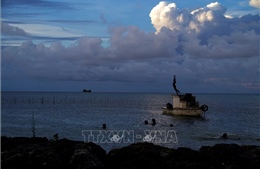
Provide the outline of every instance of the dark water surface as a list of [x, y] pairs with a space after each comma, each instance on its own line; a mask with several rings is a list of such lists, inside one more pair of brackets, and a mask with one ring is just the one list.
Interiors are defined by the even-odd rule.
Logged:
[[[235, 94], [195, 94], [198, 101], [202, 104], [207, 104], [209, 109], [206, 113], [206, 119], [178, 116], [163, 115], [161, 108], [168, 102], [172, 102], [170, 94], [127, 93], [66, 93], [44, 92], [2, 92], [1, 101], [1, 136], [15, 137], [20, 136], [32, 137], [32, 130], [34, 125], [36, 136], [52, 139], [54, 134], [58, 132], [59, 138], [65, 138], [82, 141], [87, 141], [94, 138], [99, 145], [108, 151], [113, 148], [124, 146], [133, 142], [143, 141], [145, 136], [151, 136], [150, 141], [156, 144], [173, 148], [185, 146], [190, 148], [197, 149], [204, 145], [213, 145], [217, 143], [232, 143], [241, 144], [260, 145], [260, 104], [259, 95]], [[144, 125], [144, 121], [147, 120], [151, 123], [153, 117], [156, 121], [156, 126]], [[225, 140], [220, 138], [225, 131], [228, 135], [228, 139]], [[110, 140], [115, 133], [120, 140]], [[107, 126], [107, 129], [103, 131], [101, 127], [104, 122]], [[92, 137], [88, 137], [92, 130]], [[171, 123], [174, 127], [169, 127]], [[123, 132], [128, 132], [125, 136]], [[128, 137], [128, 142], [124, 139]]]

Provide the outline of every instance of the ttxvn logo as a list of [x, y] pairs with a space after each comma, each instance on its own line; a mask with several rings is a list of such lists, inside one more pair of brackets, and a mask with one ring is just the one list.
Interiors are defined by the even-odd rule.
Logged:
[[145, 132], [136, 134], [134, 130], [84, 130], [83, 129], [82, 134], [84, 137], [84, 142], [103, 143], [133, 143], [139, 141], [157, 143], [177, 143], [178, 141], [176, 133], [174, 130], [145, 130], [143, 131]]

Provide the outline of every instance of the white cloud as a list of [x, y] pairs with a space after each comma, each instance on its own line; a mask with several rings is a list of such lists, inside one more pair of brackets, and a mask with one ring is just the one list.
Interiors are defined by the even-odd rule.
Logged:
[[[181, 30], [190, 31], [190, 29], [195, 29], [196, 31], [200, 31], [201, 27], [203, 27], [206, 22], [212, 22], [215, 20], [219, 20], [227, 17], [225, 17], [226, 8], [221, 5], [221, 4], [217, 2], [213, 3], [210, 4], [205, 7], [196, 9], [197, 10], [189, 11], [186, 9], [181, 10], [176, 7], [178, 6], [174, 3], [161, 2], [153, 8], [150, 13], [151, 21], [151, 22], [158, 33], [162, 27], [166, 27], [172, 30]], [[187, 26], [189, 25], [190, 27]]]
[[166, 27], [172, 30], [176, 29], [178, 30], [182, 29], [182, 26], [186, 24], [187, 24], [189, 15], [186, 10], [180, 11], [177, 7], [175, 3], [169, 3], [162, 1], [152, 9], [149, 15], [151, 19], [151, 22], [158, 33], [162, 27]]
[[[249, 15], [239, 18], [228, 18], [225, 16], [226, 8], [217, 2], [209, 4], [205, 7], [199, 8], [188, 13], [187, 10], [181, 10], [177, 8], [176, 4], [163, 2], [160, 2], [157, 6], [153, 8], [150, 14], [151, 20], [158, 34], [162, 29], [164, 27], [168, 28], [176, 33], [176, 37], [183, 37], [177, 41], [182, 45], [183, 52], [192, 56], [224, 58], [235, 57], [250, 57], [257, 56], [259, 53], [258, 47], [259, 41], [259, 15], [254, 15], [256, 16]], [[176, 18], [185, 15], [186, 21], [185, 22], [177, 22]], [[160, 19], [161, 16], [165, 16], [164, 19]]]
[[250, 0], [249, 5], [255, 7], [256, 8], [260, 8], [260, 0]]

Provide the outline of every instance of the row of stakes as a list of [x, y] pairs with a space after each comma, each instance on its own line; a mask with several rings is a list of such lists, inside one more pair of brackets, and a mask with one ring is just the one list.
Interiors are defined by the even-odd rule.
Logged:
[[[156, 125], [156, 121], [153, 117], [152, 122], [152, 126], [155, 126]], [[105, 123], [102, 125], [102, 129], [106, 129], [107, 127]], [[146, 119], [144, 122], [145, 125], [148, 125], [149, 123]], [[173, 127], [173, 124], [170, 124], [170, 127]]]

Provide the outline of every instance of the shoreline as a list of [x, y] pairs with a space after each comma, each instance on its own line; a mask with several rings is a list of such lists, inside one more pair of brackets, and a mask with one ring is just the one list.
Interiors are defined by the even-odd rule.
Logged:
[[252, 145], [222, 144], [216, 144], [213, 146], [202, 146], [199, 150], [195, 150], [184, 147], [173, 149], [145, 142], [135, 143], [129, 145], [121, 148], [113, 149], [108, 152], [105, 151], [102, 147], [91, 142], [76, 141], [65, 139], [60, 139], [56, 138], [50, 140], [45, 137], [37, 137], [33, 138], [25, 137], [9, 137], [1, 136], [1, 164], [3, 168], [63, 168], [67, 169], [74, 168], [111, 168], [115, 169], [124, 168], [147, 168], [151, 169], [168, 168], [211, 168], [216, 169], [223, 168], [258, 168], [260, 165], [260, 146]]

